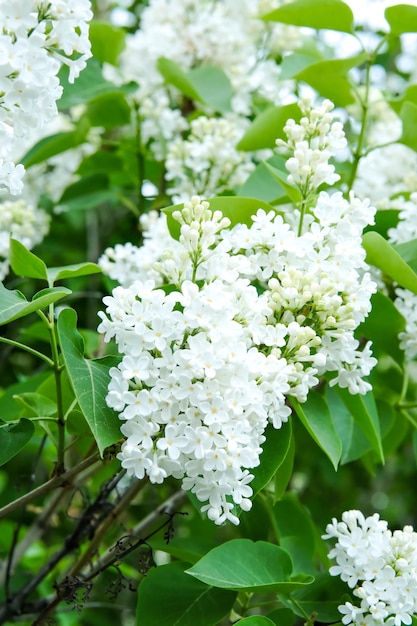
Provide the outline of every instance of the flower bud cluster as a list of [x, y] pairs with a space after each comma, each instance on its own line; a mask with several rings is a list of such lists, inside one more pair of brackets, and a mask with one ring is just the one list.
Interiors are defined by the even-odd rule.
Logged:
[[331, 185], [338, 181], [340, 177], [335, 171], [334, 165], [329, 164], [329, 159], [346, 146], [347, 144], [342, 124], [335, 120], [331, 112], [335, 105], [329, 100], [324, 100], [320, 106], [313, 108], [310, 99], [306, 97], [299, 104], [302, 116], [298, 124], [292, 119], [288, 120], [284, 127], [284, 131], [287, 137], [287, 142], [279, 138], [276, 142], [277, 147], [293, 154], [286, 162], [286, 167], [289, 172], [288, 181], [300, 188], [305, 199], [323, 183]]
[[409, 625], [417, 612], [417, 534], [411, 526], [405, 526], [402, 530], [390, 531], [386, 521], [380, 520], [378, 514], [365, 518], [361, 511], [351, 510], [343, 513], [341, 523], [335, 519], [327, 527], [324, 539], [336, 539], [336, 544], [329, 554], [330, 559], [335, 559], [337, 564], [330, 568], [330, 575], [341, 577], [353, 591], [353, 595], [359, 599], [359, 605], [347, 602], [339, 607], [343, 624], [374, 626], [394, 626]]
[[5, 187], [13, 194], [18, 194], [22, 189], [23, 165], [15, 165], [13, 161], [21, 140], [40, 129], [57, 114], [56, 101], [61, 97], [62, 91], [57, 75], [63, 64], [69, 66], [69, 79], [71, 83], [86, 65], [86, 61], [91, 55], [87, 21], [93, 18], [89, 0], [76, 0], [69, 2], [62, 0], [52, 0], [48, 3], [37, 0], [0, 0], [0, 13], [2, 24], [2, 31], [0, 35], [0, 73], [2, 86], [0, 104], [0, 186]]

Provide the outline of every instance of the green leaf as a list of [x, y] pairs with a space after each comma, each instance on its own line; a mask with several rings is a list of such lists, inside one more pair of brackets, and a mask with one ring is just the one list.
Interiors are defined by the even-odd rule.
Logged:
[[288, 182], [288, 172], [284, 172], [279, 170], [271, 165], [265, 161], [264, 163], [266, 167], [273, 177], [277, 180], [293, 203], [298, 203], [302, 201], [302, 195], [299, 189]]
[[369, 441], [377, 454], [381, 462], [384, 463], [384, 456], [378, 414], [374, 399], [372, 392], [368, 392], [366, 395], [352, 394], [346, 389], [336, 387], [336, 391], [349, 411], [351, 415], [357, 424]]
[[380, 292], [377, 292], [371, 296], [371, 303], [372, 307], [368, 316], [358, 329], [356, 333], [358, 337], [364, 336], [373, 342], [373, 351], [376, 355], [382, 352], [389, 355], [401, 366], [404, 362], [404, 351], [400, 349], [398, 334], [405, 330], [405, 320], [396, 307], [390, 298]]
[[42, 279], [47, 280], [47, 269], [45, 263], [38, 257], [26, 248], [20, 241], [11, 238], [10, 243], [10, 251], [9, 255], [11, 267], [16, 275], [24, 277]]
[[294, 592], [290, 600], [283, 599], [283, 603], [287, 605], [293, 612], [304, 620], [306, 615], [315, 615], [315, 623], [335, 623], [340, 625], [340, 613], [337, 606], [341, 604], [341, 599], [346, 593], [346, 584], [337, 577], [331, 577], [328, 571], [317, 574], [312, 584]]
[[238, 195], [249, 197], [256, 197], [269, 203], [288, 197], [283, 187], [271, 173], [266, 164], [267, 163], [283, 171], [285, 167], [285, 159], [279, 156], [274, 156], [266, 162], [259, 163], [255, 169], [246, 180], [244, 184], [238, 189]]
[[[272, 211], [278, 213], [274, 207], [265, 201], [254, 198], [235, 196], [219, 196], [207, 200], [210, 204], [210, 209], [213, 211], [220, 210], [224, 216], [228, 217], [231, 222], [231, 226], [241, 223], [251, 225], [252, 223], [252, 216], [256, 214], [259, 209], [263, 209], [267, 212]], [[180, 235], [180, 223], [173, 219], [172, 214], [175, 211], [180, 211], [185, 207], [183, 203], [168, 207], [162, 210], [167, 216], [167, 221], [169, 230], [172, 237], [178, 240]]]
[[316, 571], [313, 562], [313, 558], [315, 551], [315, 533], [311, 518], [296, 499], [293, 494], [287, 494], [285, 497], [274, 505], [274, 515], [280, 541], [280, 546], [290, 554], [293, 565], [293, 573], [298, 574], [312, 574]]
[[416, 272], [417, 270], [417, 238], [412, 240], [408, 241], [401, 244], [397, 244], [393, 246], [394, 248], [399, 254], [404, 261]]
[[407, 100], [402, 104], [400, 112], [400, 117], [402, 121], [402, 134], [399, 142], [409, 147], [415, 151], [417, 151], [417, 139], [415, 130], [417, 122], [417, 105]]
[[191, 83], [199, 95], [200, 100], [202, 100], [212, 109], [221, 113], [232, 112], [231, 100], [233, 95], [233, 90], [229, 79], [224, 72], [220, 68], [208, 65], [204, 65], [190, 70], [188, 74]]
[[96, 127], [98, 126], [108, 129], [129, 124], [131, 117], [131, 109], [124, 94], [118, 91], [102, 94], [89, 101], [86, 110], [86, 114], [92, 126]]
[[310, 391], [306, 402], [301, 405], [295, 398], [291, 398], [291, 402], [300, 420], [313, 439], [325, 453], [328, 456], [336, 471], [340, 460], [342, 452], [342, 445], [333, 423], [327, 404], [323, 397], [314, 391]]
[[292, 476], [294, 462], [295, 450], [295, 440], [292, 436], [288, 453], [283, 462], [279, 467], [276, 472], [274, 478], [274, 502], [278, 501], [282, 497], [286, 490]]
[[327, 385], [326, 390], [326, 399], [337, 432], [342, 443], [342, 452], [341, 463], [345, 464], [362, 457], [365, 454], [370, 451], [372, 447], [369, 441], [356, 423], [350, 412], [334, 389]]
[[264, 616], [251, 616], [238, 621], [237, 623], [242, 626], [274, 626], [274, 622], [273, 622], [268, 618]]
[[63, 309], [58, 318], [57, 326], [64, 362], [79, 405], [91, 430], [96, 441], [101, 455], [105, 448], [115, 443], [121, 438], [120, 429], [120, 423], [115, 412], [106, 405], [105, 398], [110, 380], [109, 370], [111, 362], [107, 359], [97, 360], [91, 360], [83, 358], [84, 350], [84, 342], [76, 327], [76, 312], [72, 309]]
[[49, 417], [55, 414], [57, 409], [56, 402], [48, 397], [36, 392], [27, 392], [13, 396], [14, 399], [23, 405], [28, 411], [28, 416], [33, 417], [37, 416], [40, 417]]
[[368, 59], [367, 53], [362, 53], [353, 57], [341, 59], [334, 59], [319, 61], [311, 64], [300, 71], [293, 77], [305, 82], [314, 88], [321, 95], [332, 100], [336, 106], [343, 106], [355, 102], [355, 97], [349, 79], [348, 74], [349, 70], [362, 64]]
[[118, 58], [124, 47], [125, 43], [125, 30], [105, 22], [94, 19], [90, 24], [89, 31], [89, 38], [91, 42], [93, 57], [103, 63], [109, 63], [113, 65], [117, 65]]
[[248, 539], [233, 539], [213, 549], [191, 568], [186, 571], [199, 580], [215, 587], [249, 592], [264, 593], [277, 593], [288, 594], [303, 585], [308, 584], [312, 581], [312, 577], [291, 579], [292, 564], [291, 559], [287, 552], [276, 545], [262, 541], [254, 542]]
[[70, 294], [72, 291], [63, 287], [50, 288], [42, 290], [33, 296], [32, 301], [27, 301], [24, 295], [19, 291], [6, 289], [2, 283], [0, 283], [0, 325], [8, 323], [14, 320], [25, 316], [31, 313], [46, 307]]
[[287, 121], [291, 119], [299, 120], [301, 116], [301, 111], [296, 103], [292, 103], [284, 106], [273, 106], [266, 109], [256, 117], [235, 148], [244, 151], [254, 151], [269, 148], [276, 148], [276, 138], [287, 139], [283, 129]]
[[403, 33], [417, 32], [417, 7], [406, 4], [398, 4], [386, 8], [384, 14], [386, 19], [390, 26], [390, 31], [392, 35], [399, 35]]
[[160, 57], [157, 62], [157, 68], [160, 73], [168, 84], [172, 84], [174, 86], [184, 95], [192, 100], [202, 101], [200, 95], [196, 89], [187, 73], [183, 70], [179, 64], [165, 57]]
[[86, 263], [74, 264], [60, 267], [48, 268], [47, 272], [48, 276], [48, 280], [53, 283], [59, 280], [62, 280], [68, 278], [72, 278], [99, 273], [103, 272], [99, 265], [89, 262], [84, 262]]
[[69, 83], [67, 79], [68, 72], [67, 68], [63, 68], [59, 74], [60, 82], [64, 89], [64, 93], [57, 103], [59, 110], [64, 110], [80, 104], [84, 104], [97, 97], [105, 93], [110, 93], [118, 90], [127, 94], [138, 87], [134, 85], [127, 85], [117, 89], [114, 83], [107, 81], [103, 76], [100, 62], [96, 58], [92, 58], [87, 61], [86, 67], [80, 74], [74, 83]]
[[78, 129], [73, 131], [63, 132], [48, 136], [43, 138], [34, 145], [24, 156], [21, 161], [21, 162], [25, 167], [27, 169], [34, 165], [45, 161], [56, 155], [81, 145], [86, 139], [86, 132], [81, 132]]
[[0, 425], [0, 465], [3, 465], [20, 452], [21, 449], [29, 442], [33, 435], [35, 429], [33, 423], [27, 419], [21, 419], [16, 423]]
[[363, 235], [362, 242], [367, 254], [366, 261], [371, 265], [378, 267], [394, 281], [395, 281], [401, 286], [417, 294], [417, 275], [412, 269], [401, 257], [395, 249], [380, 235], [376, 232], [370, 231]]
[[68, 204], [75, 199], [81, 199], [83, 204], [85, 204], [85, 199], [89, 196], [95, 196], [97, 193], [102, 195], [104, 194], [108, 194], [109, 180], [107, 175], [102, 173], [95, 173], [81, 178], [67, 187], [59, 200], [59, 204]]
[[136, 626], [215, 626], [231, 610], [236, 598], [236, 593], [221, 589], [217, 589], [206, 585], [184, 573], [184, 566], [180, 563], [176, 562], [151, 569], [138, 587], [138, 598], [136, 618]]
[[275, 610], [268, 614], [268, 617], [272, 620], [275, 626], [293, 626], [295, 621], [296, 617], [291, 609], [285, 608], [281, 608]]
[[291, 423], [283, 425], [281, 429], [276, 429], [270, 424], [265, 431], [266, 440], [262, 446], [262, 453], [260, 457], [260, 465], [252, 470], [254, 477], [251, 484], [254, 494], [254, 496], [268, 484], [274, 476], [276, 472], [286, 459], [290, 451], [292, 436], [292, 428]]
[[275, 21], [298, 26], [303, 26], [318, 29], [329, 29], [349, 33], [353, 33], [353, 23], [354, 17], [352, 11], [349, 6], [340, 0], [297, 0], [283, 5], [267, 14], [262, 16], [262, 19], [269, 21]]
[[286, 80], [295, 77], [303, 70], [317, 61], [324, 60], [321, 55], [315, 54], [314, 55], [297, 52], [288, 55], [284, 57], [280, 66], [280, 80]]

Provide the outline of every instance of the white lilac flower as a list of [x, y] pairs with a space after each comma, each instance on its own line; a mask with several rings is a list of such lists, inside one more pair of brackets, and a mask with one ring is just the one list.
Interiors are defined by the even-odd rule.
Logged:
[[417, 534], [411, 526], [405, 526], [402, 530], [390, 531], [386, 522], [379, 519], [378, 513], [366, 519], [360, 511], [352, 510], [343, 513], [341, 523], [335, 519], [327, 527], [324, 539], [336, 540], [336, 545], [329, 551], [329, 557], [338, 563], [330, 568], [331, 575], [340, 577], [353, 591], [353, 595], [360, 600], [358, 606], [348, 601], [338, 607], [342, 616], [342, 624], [365, 624], [393, 626], [409, 625], [417, 612]]
[[172, 197], [174, 203], [184, 202], [194, 194], [204, 197], [210, 197], [243, 184], [255, 167], [250, 153], [237, 151], [236, 146], [248, 124], [244, 118], [209, 118], [201, 116], [190, 122], [190, 131], [186, 139], [178, 138], [170, 143], [167, 153], [166, 164], [166, 179], [168, 183], [167, 191]]
[[0, 204], [0, 255], [1, 259], [0, 274], [0, 281], [8, 274], [9, 266], [8, 260], [10, 244], [10, 238], [17, 239], [28, 249], [33, 248], [36, 244], [40, 243], [49, 230], [49, 217], [43, 210], [37, 209], [23, 201], [7, 201]]
[[126, 439], [119, 457], [128, 472], [140, 478], [147, 475], [152, 482], [161, 482], [169, 475], [183, 480], [183, 488], [195, 493], [210, 519], [220, 524], [226, 520], [238, 523], [234, 507], [250, 508], [252, 469], [258, 465], [267, 422], [279, 429], [291, 414], [286, 402], [289, 395], [303, 402], [321, 374], [335, 372], [334, 384], [346, 385], [352, 393], [365, 393], [371, 387], [363, 380], [375, 363], [368, 345], [362, 353], [352, 333], [370, 311], [370, 297], [376, 287], [369, 277], [360, 243], [363, 226], [373, 221], [374, 209], [351, 195], [348, 201], [339, 193], [330, 196], [323, 191], [300, 236], [274, 212], [257, 211], [251, 226], [238, 225], [229, 229], [230, 221], [196, 196], [172, 217], [180, 223], [180, 238], [167, 256], [158, 249], [159, 260], [151, 269], [175, 286], [168, 294], [152, 280], [138, 280], [116, 289], [104, 299], [106, 314], [101, 311], [99, 329], [107, 341], [114, 338], [123, 357], [119, 366], [111, 371], [112, 380], [107, 400], [125, 422], [121, 428]]
[[[276, 3], [262, 0], [243, 0], [237, 3], [233, 0], [226, 0], [214, 3], [210, 0], [151, 0], [141, 14], [141, 24], [136, 33], [126, 36], [126, 46], [120, 58], [120, 64], [123, 80], [136, 82], [139, 86], [135, 98], [139, 105], [139, 111], [142, 124], [142, 140], [151, 143], [151, 148], [157, 158], [163, 158], [170, 143], [174, 138], [179, 138], [188, 125], [181, 111], [184, 103], [178, 90], [166, 84], [157, 67], [159, 57], [166, 57], [180, 65], [184, 71], [208, 65], [223, 69], [232, 85], [232, 110], [237, 114], [247, 116], [252, 112], [254, 96], [263, 98], [272, 103], [279, 103], [287, 94], [287, 87], [278, 78], [280, 70], [273, 57], [282, 52], [285, 46], [296, 48], [301, 44], [300, 37], [294, 37], [295, 28], [284, 25], [267, 23], [258, 18], [261, 14], [276, 8]], [[209, 108], [194, 101], [192, 105], [207, 112]], [[292, 36], [285, 38], [285, 32], [290, 32]]]
[[71, 83], [85, 66], [87, 60], [91, 55], [87, 21], [93, 18], [89, 0], [79, 0], [69, 3], [63, 0], [52, 0], [47, 3], [36, 0], [0, 0], [0, 12], [2, 27], [0, 38], [0, 81], [1, 85], [0, 112], [0, 163], [0, 186], [4, 187], [12, 194], [20, 193], [22, 186], [21, 181], [23, 166], [13, 167], [12, 157], [22, 140], [39, 130], [57, 114], [56, 101], [62, 96], [62, 89], [57, 75], [63, 64], [70, 66], [69, 79]]

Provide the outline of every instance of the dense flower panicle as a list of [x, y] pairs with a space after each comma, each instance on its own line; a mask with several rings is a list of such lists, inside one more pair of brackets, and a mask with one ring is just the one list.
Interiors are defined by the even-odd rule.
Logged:
[[8, 255], [9, 257], [10, 238], [19, 240], [27, 249], [31, 249], [38, 243], [40, 243], [49, 230], [49, 217], [44, 211], [35, 208], [22, 200], [0, 203], [0, 280], [4, 279], [8, 272], [9, 268]]
[[336, 560], [337, 565], [330, 567], [330, 575], [341, 577], [353, 591], [353, 595], [359, 599], [359, 606], [348, 602], [338, 607], [344, 624], [353, 624], [375, 626], [383, 624], [389, 626], [411, 625], [413, 615], [417, 614], [417, 534], [411, 526], [405, 526], [403, 530], [389, 531], [387, 522], [380, 520], [378, 514], [365, 518], [361, 511], [351, 510], [343, 513], [341, 522], [333, 519], [326, 529], [325, 539], [336, 540], [336, 544], [329, 554], [330, 558]]
[[154, 210], [142, 215], [139, 220], [143, 236], [143, 243], [141, 248], [130, 243], [124, 244], [118, 244], [113, 248], [107, 248], [101, 256], [98, 262], [103, 272], [123, 286], [129, 286], [136, 280], [145, 281], [150, 278], [155, 281], [156, 287], [168, 282], [168, 277], [163, 274], [163, 265], [167, 266], [170, 278], [174, 269], [168, 266], [177, 267], [175, 260], [182, 248], [178, 242], [171, 237], [168, 229], [166, 217], [163, 213], [159, 214]]
[[40, 129], [57, 114], [56, 101], [63, 95], [57, 74], [63, 64], [69, 66], [69, 79], [71, 83], [86, 65], [86, 61], [91, 55], [87, 21], [93, 17], [89, 0], [76, 0], [70, 3], [63, 0], [52, 0], [47, 3], [36, 0], [0, 0], [0, 13], [2, 20], [2, 32], [0, 36], [0, 79], [2, 95], [0, 99], [0, 184], [13, 194], [20, 193], [22, 185], [23, 166], [14, 166], [13, 158], [20, 141]]
[[204, 116], [194, 119], [190, 124], [190, 132], [186, 139], [179, 138], [173, 141], [168, 148], [166, 162], [166, 179], [168, 183], [168, 192], [172, 197], [174, 203], [183, 202], [190, 198], [193, 194], [206, 197], [210, 197], [243, 184], [255, 167], [251, 154], [238, 151], [236, 145], [242, 136], [247, 125], [247, 121], [243, 118], [208, 118]]
[[[165, 84], [164, 78], [158, 70], [158, 59], [165, 57], [179, 64], [186, 71], [205, 65], [213, 66], [224, 71], [231, 84], [231, 107], [234, 113], [245, 116], [252, 112], [253, 95], [276, 103], [288, 94], [285, 84], [278, 80], [280, 69], [272, 57], [282, 51], [282, 45], [289, 49], [300, 46], [300, 37], [285, 37], [285, 33], [299, 30], [285, 25], [264, 23], [258, 16], [277, 7], [275, 1], [251, 0], [213, 2], [209, 0], [151, 0], [141, 14], [141, 24], [136, 33], [127, 36], [125, 48], [121, 56], [120, 63], [123, 80], [137, 82], [139, 86], [135, 97], [138, 103], [142, 123], [142, 141], [150, 143], [155, 156], [162, 158], [166, 156], [165, 146], [180, 136], [189, 126], [181, 113], [181, 96], [177, 90]], [[207, 107], [196, 102], [192, 104], [207, 113]]]
[[[250, 508], [252, 468], [257, 467], [267, 423], [279, 429], [291, 414], [285, 398], [292, 396], [302, 403], [323, 372], [334, 372], [332, 383], [348, 388], [352, 393], [365, 393], [371, 386], [363, 380], [375, 363], [368, 346], [361, 352], [353, 332], [370, 310], [370, 297], [376, 288], [369, 276], [361, 243], [362, 228], [373, 221], [374, 208], [351, 195], [347, 201], [340, 193], [330, 195], [322, 191], [300, 237], [281, 215], [258, 210], [250, 226], [239, 224], [230, 228], [230, 220], [196, 196], [171, 216], [180, 223], [180, 238], [165, 254], [157, 245], [145, 260], [158, 257], [150, 271], [161, 274], [158, 281], [142, 279], [131, 283], [133, 266], [126, 272], [126, 287], [119, 286], [104, 301], [108, 309], [102, 314], [99, 329], [107, 341], [114, 338], [123, 357], [118, 368], [113, 368], [107, 401], [125, 422], [121, 429], [126, 438], [120, 454], [122, 465], [139, 478], [147, 474], [152, 482], [161, 482], [169, 475], [182, 479], [184, 488], [194, 492], [210, 518], [219, 524], [227, 520], [238, 523], [234, 507]], [[169, 294], [156, 286], [168, 282], [176, 287]]]
[[345, 148], [347, 144], [342, 124], [335, 120], [331, 112], [335, 105], [329, 100], [324, 100], [321, 105], [313, 108], [310, 99], [306, 97], [299, 104], [300, 109], [303, 116], [298, 124], [292, 119], [288, 120], [283, 130], [287, 136], [287, 141], [280, 139], [276, 140], [277, 147], [290, 152], [292, 156], [286, 161], [286, 167], [289, 172], [288, 181], [299, 187], [304, 197], [315, 191], [323, 182], [332, 185], [341, 178], [335, 171], [334, 165], [329, 164], [329, 159], [339, 151]]

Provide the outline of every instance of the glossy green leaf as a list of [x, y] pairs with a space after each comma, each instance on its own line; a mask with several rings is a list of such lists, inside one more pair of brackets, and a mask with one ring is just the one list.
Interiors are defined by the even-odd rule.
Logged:
[[82, 204], [85, 205], [85, 200], [90, 196], [95, 196], [99, 194], [102, 196], [109, 193], [108, 189], [109, 185], [109, 180], [107, 175], [103, 173], [96, 173], [82, 177], [78, 180], [67, 187], [63, 193], [59, 200], [59, 204], [68, 204], [72, 201], [81, 199]]
[[336, 430], [342, 443], [342, 449], [341, 464], [346, 464], [361, 457], [372, 449], [370, 442], [356, 423], [350, 412], [336, 392], [334, 387], [326, 386], [326, 399], [332, 418]]
[[97, 127], [103, 127], [108, 129], [129, 124], [131, 117], [131, 109], [123, 93], [116, 91], [99, 95], [89, 102], [86, 110], [86, 114], [92, 126]]
[[273, 624], [276, 626], [293, 626], [295, 621], [296, 617], [294, 613], [291, 609], [287, 608], [281, 608], [275, 610], [268, 614], [268, 618], [272, 620]]
[[38, 257], [24, 246], [20, 241], [11, 238], [10, 243], [10, 251], [9, 256], [11, 267], [16, 275], [24, 277], [42, 279], [47, 280], [47, 269], [45, 263]]
[[352, 11], [349, 6], [340, 0], [296, 0], [293, 2], [287, 3], [261, 17], [267, 21], [275, 21], [298, 26], [303, 26], [318, 29], [327, 29], [349, 33], [353, 33], [353, 21], [354, 17]]
[[353, 57], [342, 59], [334, 59], [319, 61], [307, 66], [294, 76], [298, 79], [305, 82], [314, 88], [324, 97], [331, 99], [336, 106], [344, 106], [353, 103], [355, 99], [348, 76], [349, 70], [362, 64], [368, 59], [366, 52]]
[[357, 394], [351, 394], [348, 390], [337, 387], [336, 391], [349, 411], [351, 415], [357, 424], [369, 441], [383, 464], [384, 457], [380, 427], [377, 409], [375, 403], [372, 392], [369, 392], [364, 396]]
[[177, 88], [181, 93], [190, 99], [200, 101], [202, 100], [199, 94], [188, 75], [179, 64], [165, 57], [160, 57], [157, 62], [157, 68], [160, 73], [168, 84], [170, 84]]
[[266, 440], [262, 446], [262, 452], [260, 458], [260, 465], [252, 470], [254, 478], [251, 482], [251, 486], [255, 495], [265, 487], [272, 479], [279, 468], [284, 462], [290, 451], [292, 436], [292, 431], [291, 422], [283, 425], [281, 429], [276, 429], [270, 424], [265, 431]]
[[[97, 97], [105, 93], [111, 93], [118, 90], [114, 83], [106, 80], [103, 76], [100, 62], [96, 58], [92, 58], [87, 61], [86, 67], [80, 74], [74, 83], [69, 83], [67, 79], [68, 71], [65, 67], [59, 73], [60, 82], [64, 88], [64, 92], [61, 98], [57, 102], [58, 110], [64, 110], [80, 104], [84, 104]], [[119, 90], [123, 93], [128, 93], [135, 89], [135, 85], [121, 86]]]
[[311, 577], [291, 579], [292, 567], [291, 558], [285, 550], [273, 544], [262, 541], [254, 542], [248, 539], [233, 539], [213, 549], [192, 567], [187, 572], [206, 584], [221, 588], [250, 592], [263, 593], [277, 593], [288, 594], [301, 586], [311, 582]]
[[56, 402], [50, 398], [40, 393], [34, 392], [26, 392], [14, 396], [15, 400], [27, 409], [28, 415], [26, 416], [35, 417], [49, 417], [55, 414], [57, 409]]
[[400, 115], [402, 122], [402, 134], [399, 142], [409, 147], [415, 151], [417, 151], [417, 138], [415, 130], [417, 123], [417, 105], [409, 101], [405, 101], [401, 106]]
[[400, 349], [398, 334], [405, 330], [405, 320], [389, 297], [379, 291], [371, 296], [371, 303], [372, 307], [368, 316], [360, 326], [357, 332], [358, 337], [365, 337], [373, 342], [373, 352], [377, 355], [382, 352], [389, 355], [401, 366], [404, 361], [404, 351]]
[[274, 622], [271, 621], [268, 617], [262, 616], [252, 616], [248, 617], [238, 621], [237, 623], [242, 626], [274, 626]]
[[50, 288], [42, 290], [33, 296], [32, 301], [28, 301], [20, 291], [6, 289], [2, 283], [0, 283], [0, 325], [6, 324], [14, 320], [25, 316], [36, 311], [44, 308], [70, 294], [72, 291], [63, 287]]
[[101, 455], [105, 448], [116, 442], [121, 438], [120, 429], [120, 423], [115, 412], [107, 406], [105, 400], [108, 385], [110, 381], [109, 369], [112, 364], [110, 359], [89, 360], [84, 358], [84, 342], [76, 327], [76, 312], [72, 309], [63, 309], [58, 318], [57, 326], [64, 362], [79, 405], [97, 443]]
[[38, 141], [24, 156], [21, 161], [21, 162], [25, 167], [27, 169], [34, 165], [38, 164], [66, 151], [81, 145], [86, 140], [86, 133], [80, 132], [78, 129], [73, 131], [63, 132], [45, 137]]
[[125, 39], [125, 30], [105, 22], [94, 19], [90, 24], [89, 29], [89, 37], [91, 44], [93, 57], [103, 63], [109, 63], [113, 65], [117, 64], [118, 58], [124, 47]]
[[279, 536], [279, 542], [281, 547], [288, 552], [293, 562], [293, 574], [315, 574], [315, 568], [313, 562], [313, 558], [315, 551], [315, 533], [311, 518], [293, 495], [288, 493], [285, 497], [274, 505], [274, 513], [275, 521]]
[[412, 239], [412, 240], [399, 244], [393, 245], [394, 248], [405, 262], [413, 269], [413, 271], [417, 272], [417, 239]]
[[289, 54], [284, 57], [280, 66], [280, 80], [286, 80], [297, 76], [300, 72], [314, 63], [325, 59], [320, 55], [316, 55], [304, 54], [296, 51], [295, 53]]
[[199, 98], [205, 102], [213, 111], [217, 111], [223, 113], [232, 112], [231, 100], [233, 95], [233, 90], [229, 79], [221, 69], [210, 65], [205, 65], [190, 70], [188, 74], [191, 83], [199, 95]]
[[[272, 210], [277, 213], [276, 209], [271, 205], [265, 201], [254, 198], [235, 196], [220, 196], [206, 200], [210, 203], [210, 209], [213, 211], [219, 210], [227, 217], [231, 220], [231, 226], [241, 223], [252, 225], [252, 216], [256, 214], [259, 208], [268, 212]], [[173, 219], [172, 214], [175, 211], [181, 211], [184, 206], [184, 203], [168, 207], [162, 210], [167, 216], [167, 221], [169, 230], [172, 237], [178, 240], [180, 235], [180, 223]]]
[[[243, 185], [238, 189], [238, 195], [249, 197], [256, 197], [269, 203], [288, 197], [282, 186], [270, 172], [265, 162], [260, 162], [249, 176]], [[275, 156], [268, 160], [267, 163], [283, 171], [285, 168], [285, 158]]]
[[287, 455], [284, 460], [275, 473], [274, 480], [274, 502], [278, 501], [282, 497], [286, 490], [292, 476], [293, 470], [295, 451], [295, 440], [292, 436], [290, 444]]
[[86, 262], [82, 263], [59, 267], [48, 268], [47, 272], [49, 281], [54, 282], [68, 278], [72, 278], [99, 273], [103, 272], [99, 265], [94, 263]]
[[290, 119], [300, 120], [301, 114], [300, 109], [296, 103], [292, 103], [284, 106], [273, 106], [266, 109], [256, 117], [242, 138], [236, 146], [238, 150], [247, 151], [254, 151], [269, 148], [276, 148], [276, 138], [287, 139], [283, 129], [287, 121]]
[[369, 264], [378, 267], [394, 281], [395, 281], [401, 286], [417, 294], [417, 275], [412, 269], [401, 257], [391, 244], [376, 232], [371, 231], [364, 234], [362, 240], [363, 246], [367, 253], [366, 260]]
[[417, 7], [407, 4], [396, 4], [385, 9], [384, 15], [390, 27], [390, 31], [392, 35], [399, 35], [403, 33], [417, 32]]
[[33, 435], [35, 429], [33, 423], [27, 419], [20, 419], [17, 423], [4, 424], [0, 426], [0, 465], [3, 465], [20, 452], [21, 449], [29, 442]]
[[296, 204], [302, 201], [302, 195], [299, 189], [288, 182], [288, 177], [289, 173], [281, 171], [271, 165], [267, 162], [264, 162], [267, 169], [283, 188], [290, 199]]
[[327, 570], [318, 574], [312, 584], [298, 590], [292, 594], [291, 599], [280, 598], [295, 614], [304, 619], [306, 615], [314, 615], [316, 624], [331, 623], [340, 624], [340, 613], [337, 608], [341, 603], [341, 599], [346, 593], [346, 584], [337, 577], [332, 577]]
[[301, 405], [297, 400], [291, 397], [291, 402], [300, 420], [313, 439], [328, 457], [336, 470], [340, 461], [342, 452], [342, 445], [333, 423], [327, 404], [324, 398], [315, 391], [310, 391], [306, 402]]
[[138, 587], [138, 597], [136, 619], [136, 626], [215, 626], [231, 610], [236, 598], [236, 592], [211, 587], [184, 573], [184, 565], [176, 562], [151, 569]]

